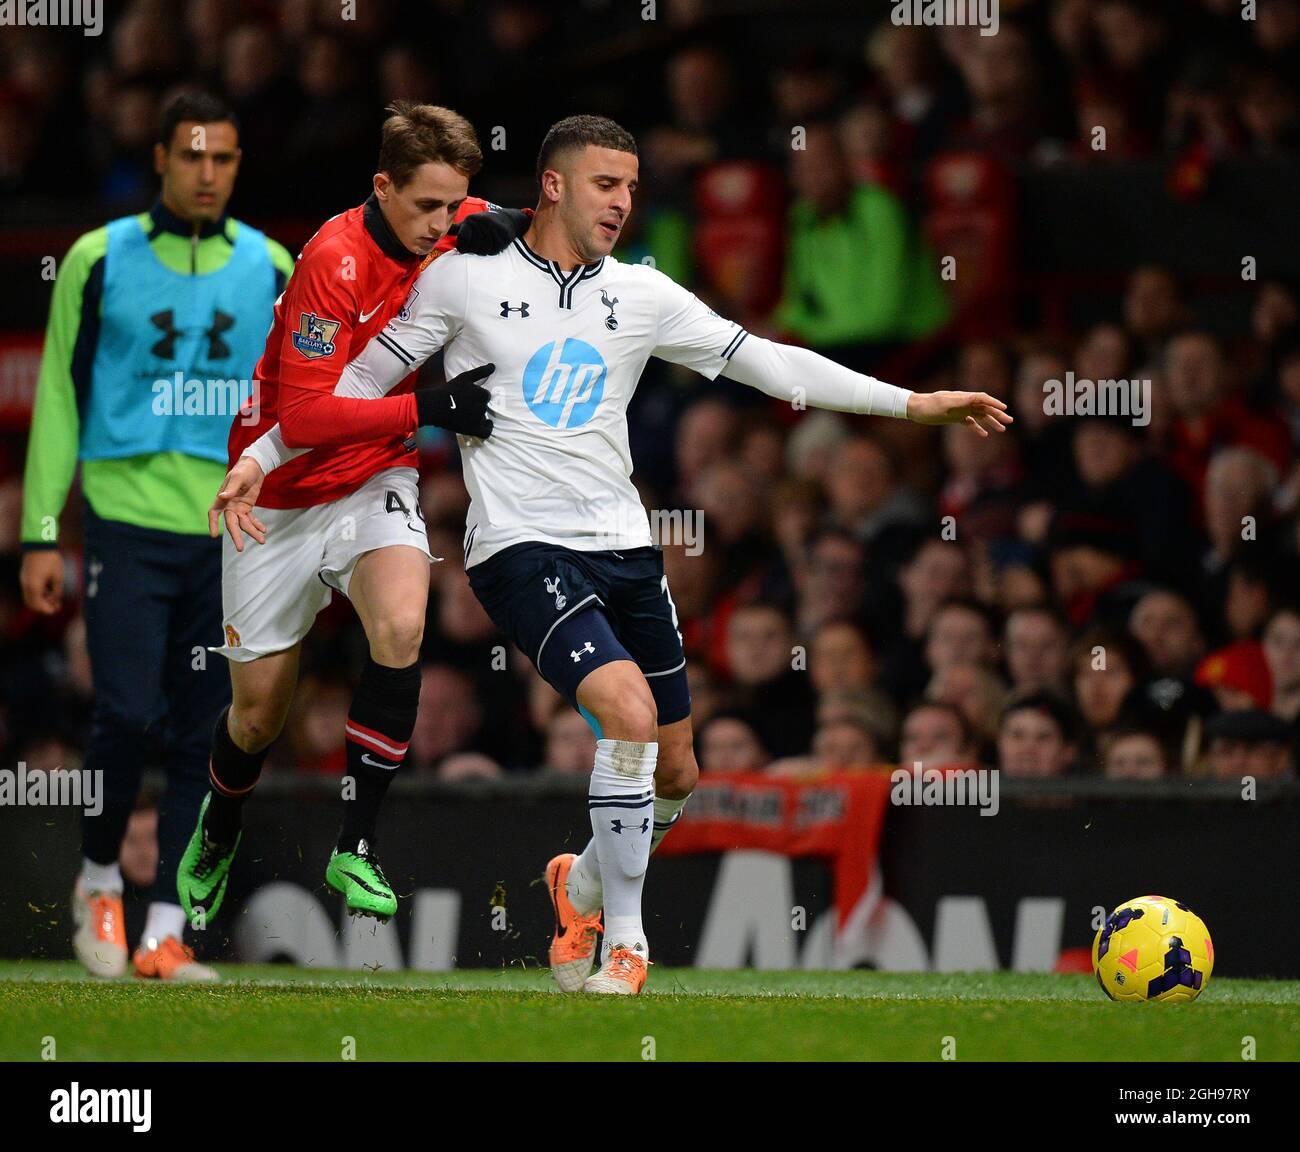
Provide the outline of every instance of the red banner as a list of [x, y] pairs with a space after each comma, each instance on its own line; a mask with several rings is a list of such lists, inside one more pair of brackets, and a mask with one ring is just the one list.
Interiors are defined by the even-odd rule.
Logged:
[[2, 333], [0, 337], [0, 429], [23, 429], [30, 426], [43, 341], [41, 334]]
[[657, 850], [662, 854], [719, 853], [736, 850], [764, 850], [791, 856], [819, 856], [827, 859], [833, 876], [837, 928], [841, 930], [867, 889], [876, 858], [884, 817], [889, 801], [890, 779], [886, 772], [843, 772], [805, 780], [775, 780], [759, 774], [740, 774], [702, 778], [675, 828]]

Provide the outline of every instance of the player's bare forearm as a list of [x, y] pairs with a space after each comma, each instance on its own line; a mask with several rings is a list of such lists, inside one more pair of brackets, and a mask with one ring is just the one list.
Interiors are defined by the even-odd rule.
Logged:
[[247, 534], [260, 544], [265, 544], [266, 526], [256, 516], [254, 510], [264, 477], [261, 466], [250, 456], [241, 456], [225, 478], [208, 513], [210, 535], [214, 538], [220, 537], [220, 526], [223, 519], [236, 550], [242, 552], [244, 548], [243, 533]]
[[912, 393], [907, 399], [906, 416], [910, 421], [926, 425], [965, 424], [971, 427], [981, 436], [987, 436], [991, 431], [1004, 432], [1013, 419], [1004, 402], [985, 392], [939, 391], [931, 393]]

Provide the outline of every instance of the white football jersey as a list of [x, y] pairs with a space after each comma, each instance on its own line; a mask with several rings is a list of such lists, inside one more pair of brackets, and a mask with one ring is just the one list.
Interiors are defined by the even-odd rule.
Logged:
[[489, 411], [495, 427], [488, 441], [461, 437], [465, 481], [471, 497], [465, 536], [466, 567], [477, 564], [503, 548], [523, 541], [543, 541], [585, 551], [645, 546], [652, 542], [647, 517], [630, 477], [632, 468], [625, 413], [650, 355], [689, 367], [711, 379], [719, 375], [748, 333], [715, 313], [688, 291], [646, 264], [622, 264], [611, 256], [565, 273], [517, 240], [501, 254], [485, 257], [450, 253], [437, 259], [419, 276], [403, 309], [345, 370], [337, 391], [352, 395], [382, 395], [444, 345], [447, 378], [488, 362], [496, 369], [485, 383], [492, 395]]

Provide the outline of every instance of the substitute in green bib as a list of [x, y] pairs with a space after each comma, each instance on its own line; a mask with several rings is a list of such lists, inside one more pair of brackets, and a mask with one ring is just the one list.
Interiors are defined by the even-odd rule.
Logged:
[[205, 94], [186, 94], [166, 107], [154, 156], [162, 192], [149, 213], [117, 219], [78, 238], [61, 263], [51, 303], [24, 473], [21, 582], [25, 601], [32, 610], [52, 615], [62, 606], [64, 575], [58, 527], [79, 461], [84, 502], [84, 612], [94, 688], [92, 727], [84, 768], [102, 773], [102, 810], [83, 816], [83, 857], [73, 888], [74, 951], [89, 973], [107, 978], [125, 973], [128, 961], [118, 854], [145, 765], [161, 761], [168, 779], [159, 814], [159, 863], [142, 939], [133, 957], [136, 975], [165, 979], [215, 979], [183, 943], [186, 923], [171, 880], [206, 791], [210, 732], [231, 691], [222, 661], [209, 668], [207, 646], [221, 643], [220, 541], [208, 536], [207, 508], [227, 469], [227, 436], [244, 400], [257, 397], [253, 373], [294, 259], [281, 245], [225, 213], [239, 168], [238, 125], [225, 101]]

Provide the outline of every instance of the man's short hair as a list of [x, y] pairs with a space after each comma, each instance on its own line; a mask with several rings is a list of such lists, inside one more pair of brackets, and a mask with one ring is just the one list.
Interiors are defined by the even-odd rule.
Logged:
[[1052, 693], [1046, 692], [1032, 692], [1012, 699], [1004, 708], [1000, 721], [999, 728], [1004, 727], [1010, 718], [1018, 712], [1031, 711], [1047, 717], [1054, 723], [1064, 743], [1071, 746], [1074, 742], [1077, 728], [1075, 718], [1068, 704]]
[[378, 165], [380, 171], [386, 172], [398, 188], [406, 184], [421, 165], [432, 162], [443, 162], [470, 178], [482, 168], [483, 156], [475, 130], [466, 118], [446, 107], [405, 101], [395, 101], [387, 107], [388, 116], [384, 122]]
[[1021, 616], [1037, 616], [1046, 618], [1061, 635], [1068, 639], [1071, 635], [1070, 623], [1060, 609], [1048, 603], [1041, 602], [1018, 605], [1007, 612], [1003, 624], [1004, 634], [1014, 617]]
[[958, 706], [947, 701], [922, 699], [912, 704], [903, 718], [903, 728], [911, 716], [920, 711], [937, 711], [947, 716], [957, 724], [960, 734], [960, 746], [965, 749], [975, 749], [979, 743], [976, 732], [967, 716]]
[[540, 185], [544, 171], [554, 167], [554, 160], [561, 152], [590, 145], [638, 155], [636, 143], [633, 135], [610, 118], [588, 115], [575, 115], [561, 120], [551, 126], [542, 143], [538, 156], [535, 175]]
[[170, 149], [176, 128], [182, 122], [193, 122], [204, 124], [230, 122], [238, 133], [239, 125], [232, 107], [225, 99], [212, 93], [199, 91], [182, 93], [170, 101], [164, 108], [160, 117], [158, 140], [164, 147]]

